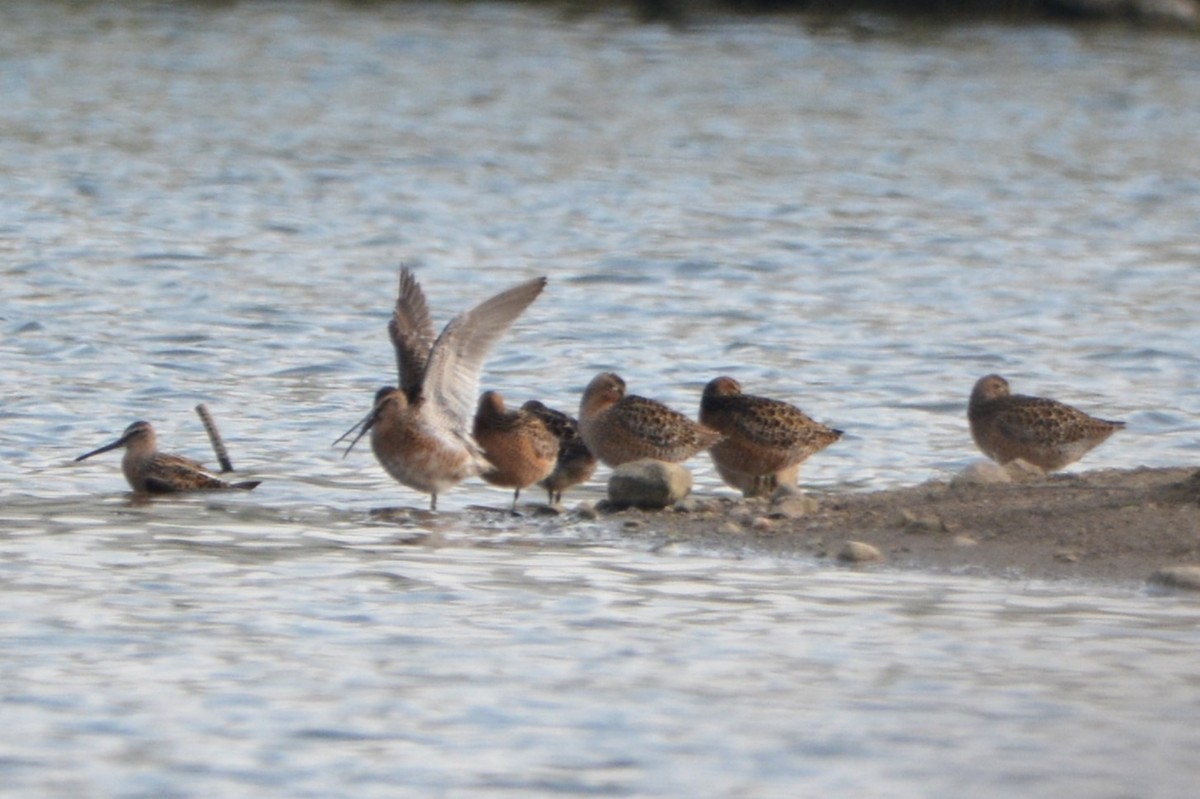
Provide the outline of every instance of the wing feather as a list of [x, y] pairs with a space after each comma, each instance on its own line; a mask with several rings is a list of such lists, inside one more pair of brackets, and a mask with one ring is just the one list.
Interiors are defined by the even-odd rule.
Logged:
[[1090, 419], [1087, 414], [1063, 403], [1048, 398], [1013, 395], [996, 417], [996, 426], [1008, 437], [1026, 444], [1045, 445], [1070, 443], [1087, 437], [1087, 423]]
[[431, 349], [435, 340], [431, 315], [423, 292], [410, 269], [403, 267], [400, 273], [397, 301], [387, 328], [396, 354], [400, 387], [412, 403], [419, 399]]
[[430, 417], [451, 430], [470, 430], [478, 392], [479, 378], [484, 360], [492, 348], [524, 310], [541, 294], [547, 282], [544, 276], [520, 284], [502, 292], [457, 316], [448, 323], [434, 343], [425, 370], [423, 394]]

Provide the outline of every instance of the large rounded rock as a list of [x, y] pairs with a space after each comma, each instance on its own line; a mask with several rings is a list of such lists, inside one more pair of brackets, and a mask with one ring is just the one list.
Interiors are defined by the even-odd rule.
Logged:
[[608, 499], [612, 506], [618, 509], [632, 507], [647, 509], [660, 509], [674, 505], [690, 493], [692, 486], [692, 474], [681, 465], [650, 459], [641, 459], [615, 468], [608, 482]]

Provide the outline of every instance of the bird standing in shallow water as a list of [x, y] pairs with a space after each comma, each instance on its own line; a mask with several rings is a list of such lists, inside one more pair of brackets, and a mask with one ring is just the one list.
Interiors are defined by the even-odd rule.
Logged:
[[727, 484], [740, 490], [748, 497], [768, 494], [781, 485], [795, 486], [800, 463], [840, 439], [843, 431], [829, 428], [813, 420], [795, 406], [782, 401], [742, 393], [741, 385], [732, 377], [722, 376], [709, 381], [703, 392], [700, 409], [701, 423], [723, 434], [724, 438], [708, 449], [718, 473]]
[[560, 502], [565, 489], [588, 480], [596, 469], [597, 460], [580, 436], [577, 421], [567, 414], [551, 408], [536, 400], [530, 400], [523, 405], [521, 409], [537, 416], [558, 439], [558, 450], [554, 471], [538, 484], [547, 489], [549, 502], [554, 503]]
[[476, 442], [483, 448], [485, 457], [493, 467], [481, 473], [481, 477], [490, 484], [514, 489], [513, 506], [515, 510], [520, 490], [547, 478], [554, 469], [559, 447], [558, 438], [538, 416], [525, 410], [508, 411], [500, 394], [494, 391], [488, 391], [481, 395], [474, 420], [473, 433]]
[[410, 269], [401, 269], [398, 296], [388, 328], [397, 359], [400, 388], [388, 387], [378, 390], [372, 411], [337, 441], [359, 430], [346, 453], [370, 430], [372, 448], [380, 464], [397, 482], [431, 495], [430, 510], [436, 510], [437, 495], [469, 477], [476, 476], [492, 468], [471, 435], [472, 417], [482, 363], [496, 342], [545, 287], [546, 277], [535, 278], [502, 292], [453, 318], [435, 339], [429, 310], [423, 293]]
[[972, 436], [980, 450], [991, 459], [1001, 464], [1020, 459], [1047, 472], [1060, 469], [1076, 461], [1125, 426], [1125, 422], [1098, 419], [1070, 406], [1052, 399], [1011, 394], [1008, 382], [1003, 377], [994, 374], [983, 377], [976, 382], [969, 400], [968, 415]]
[[586, 445], [597, 458], [611, 467], [643, 458], [649, 458], [676, 463], [684, 461], [720, 440], [721, 434], [693, 421], [684, 415], [657, 401], [626, 393], [626, 382], [615, 373], [600, 373], [590, 382], [582, 396], [579, 415], [579, 431]]
[[181, 456], [158, 452], [156, 448], [156, 435], [152, 426], [146, 421], [138, 421], [128, 426], [119, 439], [76, 458], [77, 462], [120, 447], [127, 448], [122, 460], [122, 470], [128, 482], [136, 493], [166, 493], [195, 490], [238, 489], [250, 490], [259, 485], [261, 481], [246, 481], [231, 483], [222, 480], [210, 473], [198, 462]]

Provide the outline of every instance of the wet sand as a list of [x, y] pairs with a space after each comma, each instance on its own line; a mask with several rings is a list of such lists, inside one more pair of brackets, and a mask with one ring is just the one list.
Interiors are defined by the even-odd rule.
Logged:
[[650, 512], [633, 509], [599, 515], [601, 521], [619, 526], [626, 536], [648, 539], [653, 547], [684, 543], [735, 555], [753, 553], [808, 557], [843, 563], [848, 540], [872, 545], [883, 559], [849, 564], [860, 568], [898, 568], [1017, 579], [1080, 580], [1113, 584], [1142, 584], [1162, 569], [1200, 565], [1200, 470], [1193, 468], [1103, 470], [994, 483], [958, 478], [894, 490], [860, 493], [812, 493], [777, 497], [772, 500], [741, 500], [730, 497], [690, 497], [671, 510]]

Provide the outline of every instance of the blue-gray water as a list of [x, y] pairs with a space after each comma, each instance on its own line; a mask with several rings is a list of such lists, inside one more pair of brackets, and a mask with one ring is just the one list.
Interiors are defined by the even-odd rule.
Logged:
[[[414, 263], [438, 321], [516, 281], [546, 273], [551, 286], [495, 351], [484, 387], [569, 408], [595, 371], [616, 368], [632, 388], [694, 414], [703, 382], [725, 372], [848, 433], [805, 466], [802, 482], [829, 491], [885, 488], [948, 475], [977, 458], [965, 426], [965, 396], [978, 375], [1001, 371], [1019, 391], [1053, 395], [1130, 426], [1075, 467], [1194, 464], [1200, 445], [1196, 308], [1200, 306], [1200, 49], [1194, 40], [1106, 28], [910, 27], [875, 19], [814, 32], [791, 20], [726, 21], [682, 34], [603, 15], [565, 22], [551, 11], [480, 5], [79, 6], [7, 3], [0, 36], [0, 719], [0, 794], [28, 796], [635, 795], [788, 796], [1189, 796], [1196, 781], [1198, 608], [1192, 601], [1104, 587], [844, 572], [811, 562], [724, 558], [682, 547], [649, 554], [605, 526], [506, 518], [466, 508], [507, 503], [506, 493], [472, 481], [439, 498], [444, 515], [370, 513], [379, 507], [424, 507], [426, 500], [389, 480], [364, 447], [344, 459], [329, 443], [360, 417], [394, 368], [385, 330], [399, 263]], [[115, 455], [70, 463], [141, 417], [155, 423], [164, 449], [205, 458], [208, 446], [191, 408], [201, 400], [214, 412], [240, 469], [265, 481], [256, 492], [130, 504]], [[703, 457], [694, 462], [699, 493], [725, 493]], [[599, 497], [604, 476], [567, 497]]]

